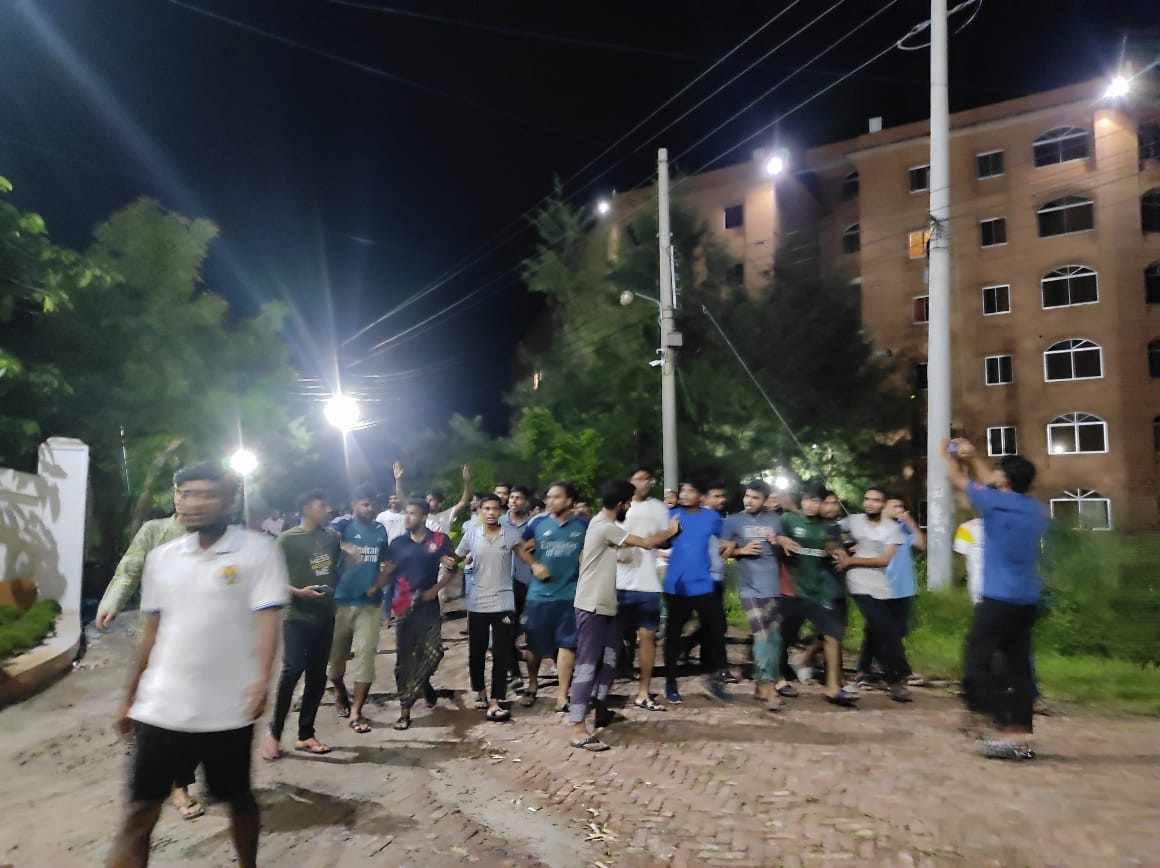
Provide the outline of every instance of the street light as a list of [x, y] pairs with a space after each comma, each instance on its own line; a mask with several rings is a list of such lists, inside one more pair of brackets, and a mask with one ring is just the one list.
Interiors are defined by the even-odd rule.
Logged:
[[606, 199], [600, 199], [596, 205], [596, 211], [599, 216], [607, 216], [611, 210], [611, 202]]
[[659, 307], [661, 306], [659, 300], [650, 296], [626, 289], [619, 293], [619, 304], [626, 307], [632, 304], [635, 298], [640, 298], [650, 302]]
[[360, 410], [357, 402], [353, 397], [339, 393], [328, 399], [324, 408], [324, 415], [330, 424], [344, 433], [353, 429], [358, 423], [360, 419]]
[[1130, 79], [1118, 74], [1110, 82], [1104, 94], [1105, 98], [1114, 99], [1124, 97], [1129, 93], [1131, 85]]
[[229, 465], [232, 470], [240, 475], [244, 478], [253, 473], [258, 468], [258, 457], [251, 451], [244, 448], [240, 448], [229, 457]]
[[785, 157], [779, 154], [775, 154], [769, 158], [765, 164], [765, 171], [768, 176], [777, 176], [783, 173], [786, 167], [786, 161]]

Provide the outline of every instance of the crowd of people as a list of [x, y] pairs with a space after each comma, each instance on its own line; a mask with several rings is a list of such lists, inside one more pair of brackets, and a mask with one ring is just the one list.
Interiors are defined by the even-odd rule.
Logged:
[[[383, 624], [395, 631], [396, 730], [407, 730], [417, 700], [434, 709], [440, 697], [431, 681], [443, 656], [443, 603], [459, 575], [466, 605], [471, 705], [497, 724], [538, 703], [544, 659], [555, 661], [555, 710], [569, 721], [567, 744], [578, 751], [607, 751], [599, 731], [615, 720], [607, 700], [616, 674], [638, 672], [632, 704], [648, 712], [665, 712], [695, 683], [719, 702], [733, 702], [738, 676], [726, 657], [726, 561], [734, 560], [737, 593], [752, 636], [754, 698], [775, 714], [817, 673], [826, 702], [853, 709], [864, 691], [880, 684], [894, 702], [909, 703], [922, 679], [909, 665], [905, 644], [917, 589], [911, 550], [924, 548], [924, 534], [900, 497], [878, 486], [866, 489], [860, 513], [847, 514], [838, 496], [818, 482], [804, 482], [795, 501], [758, 478], [743, 486], [740, 512], [721, 514], [731, 493], [724, 484], [688, 480], [657, 499], [652, 471], [643, 467], [603, 485], [595, 502], [583, 501], [570, 482], [553, 483], [538, 503], [526, 486], [504, 484], [474, 496], [467, 466], [460, 500], [446, 509], [442, 491], [407, 500], [402, 466], [394, 464], [395, 491], [380, 513], [373, 485], [358, 486], [338, 519], [321, 489], [299, 496], [296, 523], [273, 536], [229, 524], [237, 481], [214, 462], [183, 468], [174, 478], [175, 515], [142, 525], [101, 602], [95, 625], [104, 630], [141, 586], [141, 640], [116, 725], [134, 743], [129, 810], [110, 857], [110, 865], [146, 865], [151, 832], [168, 795], [186, 818], [202, 812], [187, 790], [200, 764], [209, 790], [229, 806], [239, 865], [255, 864], [259, 818], [249, 783], [254, 724], [262, 717], [281, 635], [282, 666], [259, 756], [271, 763], [283, 756], [282, 735], [299, 681], [303, 682], [293, 749], [311, 755], [331, 752], [314, 728], [328, 679], [333, 686], [337, 713], [360, 736], [373, 730], [366, 712]], [[974, 558], [972, 588], [979, 601], [965, 653], [963, 693], [971, 713], [991, 715], [994, 730], [983, 743], [986, 756], [1029, 759], [1033, 689], [1030, 638], [1038, 594], [1037, 560], [1046, 523], [1042, 506], [1027, 495], [1035, 470], [1024, 458], [1008, 457], [995, 469], [962, 440], [947, 442], [950, 478], [980, 515], [988, 539], [978, 525], [961, 528], [955, 545]], [[847, 679], [841, 664], [850, 600], [866, 623], [855, 675]], [[664, 691], [652, 692], [658, 645], [664, 649]], [[678, 677], [698, 647], [699, 680]], [[455, 519], [471, 507], [454, 541]]]

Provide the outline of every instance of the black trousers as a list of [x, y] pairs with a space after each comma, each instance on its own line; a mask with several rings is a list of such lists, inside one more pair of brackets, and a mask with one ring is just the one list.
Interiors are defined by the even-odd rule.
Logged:
[[866, 629], [873, 632], [875, 643], [872, 655], [877, 658], [882, 671], [884, 681], [889, 685], [900, 684], [911, 671], [906, 655], [898, 625], [887, 601], [862, 594], [851, 595], [863, 616], [866, 623]]
[[[973, 711], [989, 714], [996, 726], [1025, 728], [1029, 733], [1032, 728], [1035, 688], [1031, 660], [1032, 629], [1037, 617], [1037, 604], [1019, 604], [985, 598], [975, 608], [974, 617], [966, 642], [962, 687], [967, 706]], [[996, 655], [1003, 657], [998, 665]]]
[[515, 601], [515, 619], [513, 625], [512, 633], [509, 670], [512, 678], [517, 680], [521, 676], [519, 664], [521, 658], [518, 649], [518, 641], [521, 630], [521, 622], [526, 604], [528, 589], [527, 585], [517, 580], [513, 580], [513, 586]]
[[507, 680], [510, 664], [509, 656], [513, 649], [515, 616], [513, 611], [493, 613], [468, 612], [468, 631], [469, 673], [472, 690], [481, 694], [485, 689], [485, 660], [490, 636], [492, 649], [491, 699], [502, 700], [506, 698]]
[[[909, 597], [884, 600], [900, 637], [904, 639], [909, 633], [914, 597]], [[877, 639], [871, 624], [867, 621], [865, 628], [856, 671], [863, 673], [870, 673], [872, 662], [876, 655]], [[907, 676], [913, 674], [908, 665], [907, 669], [903, 674]]]
[[330, 654], [334, 630], [334, 621], [317, 622], [296, 619], [283, 621], [283, 664], [279, 680], [273, 716], [270, 725], [270, 733], [280, 740], [291, 704], [294, 690], [299, 679], [305, 675], [305, 681], [298, 721], [298, 740], [306, 740], [315, 737], [315, 721], [318, 708], [326, 687], [326, 669]]
[[726, 622], [722, 597], [713, 591], [695, 596], [665, 594], [668, 617], [664, 642], [664, 655], [667, 681], [675, 682], [677, 662], [682, 650], [682, 633], [684, 627], [695, 611], [701, 627], [701, 662], [705, 671], [711, 673], [719, 672], [727, 667], [725, 639], [726, 631]]

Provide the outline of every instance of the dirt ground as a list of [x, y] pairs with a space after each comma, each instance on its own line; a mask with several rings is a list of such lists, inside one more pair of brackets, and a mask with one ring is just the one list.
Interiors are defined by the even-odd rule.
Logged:
[[[510, 724], [489, 724], [467, 707], [464, 621], [450, 620], [443, 629], [448, 652], [435, 683], [444, 691], [437, 710], [417, 709], [411, 731], [393, 732], [393, 630], [383, 630], [369, 734], [357, 735], [336, 717], [329, 693], [319, 714], [319, 736], [336, 749], [325, 758], [292, 753], [274, 765], [254, 760], [255, 788], [264, 812], [260, 862], [282, 866], [413, 865], [854, 865], [1160, 865], [1160, 728], [1155, 720], [1106, 718], [1072, 712], [1040, 720], [1041, 758], [1030, 765], [987, 762], [954, 729], [959, 707], [945, 691], [920, 690], [913, 706], [898, 707], [879, 693], [866, 696], [856, 712], [835, 711], [810, 690], [776, 718], [748, 699], [752, 684], [739, 684], [734, 705], [715, 704], [688, 680], [686, 705], [659, 714], [626, 707], [605, 737], [614, 749], [598, 756], [571, 750], [549, 688], [532, 711], [516, 708]], [[134, 615], [126, 614], [107, 635], [92, 634], [88, 653], [76, 670], [38, 696], [0, 713], [0, 865], [59, 868], [101, 865], [121, 812], [128, 752], [109, 729], [133, 646]], [[223, 806], [210, 805], [205, 816], [189, 822], [167, 807], [155, 833], [153, 865], [228, 866], [233, 860]]]

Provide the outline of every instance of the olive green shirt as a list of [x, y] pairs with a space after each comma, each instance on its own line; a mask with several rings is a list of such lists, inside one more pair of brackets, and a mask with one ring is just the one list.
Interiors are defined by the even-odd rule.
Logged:
[[291, 604], [284, 611], [286, 620], [328, 621], [335, 617], [334, 590], [338, 579], [337, 570], [341, 555], [339, 535], [331, 529], [322, 527], [309, 531], [298, 526], [282, 533], [276, 541], [284, 556], [291, 586], [299, 589], [317, 585], [329, 586], [330, 592], [314, 599], [305, 599], [295, 595], [291, 597]]
[[99, 604], [97, 615], [119, 614], [140, 586], [146, 555], [155, 548], [184, 536], [188, 532], [174, 515], [167, 518], [147, 521], [141, 525], [117, 566], [113, 576]]

